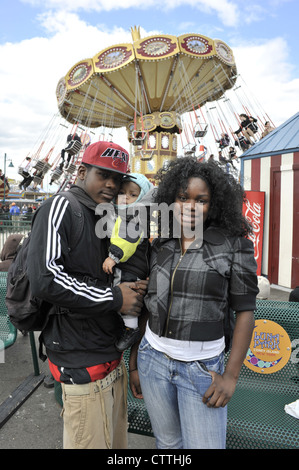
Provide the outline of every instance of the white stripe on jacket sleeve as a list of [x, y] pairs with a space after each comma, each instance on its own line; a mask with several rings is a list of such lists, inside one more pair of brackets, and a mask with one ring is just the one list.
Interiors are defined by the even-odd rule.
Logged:
[[67, 290], [71, 291], [75, 294], [85, 297], [95, 302], [114, 301], [111, 289], [108, 287], [102, 289], [90, 286], [83, 282], [78, 281], [76, 278], [70, 276], [64, 271], [64, 267], [56, 263], [56, 260], [60, 258], [61, 254], [61, 238], [58, 232], [60, 225], [68, 205], [69, 205], [69, 201], [62, 196], [58, 197], [55, 197], [51, 206], [48, 221], [47, 243], [46, 256], [46, 268], [53, 274], [54, 278], [53, 280]]

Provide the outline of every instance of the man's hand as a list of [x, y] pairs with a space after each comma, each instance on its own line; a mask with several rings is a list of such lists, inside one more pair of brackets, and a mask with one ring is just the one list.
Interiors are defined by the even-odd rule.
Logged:
[[141, 388], [139, 380], [138, 370], [137, 369], [130, 372], [129, 377], [129, 382], [132, 393], [135, 398], [142, 399], [143, 397]]
[[137, 315], [141, 312], [143, 305], [143, 297], [146, 293], [147, 281], [137, 281], [135, 282], [128, 282], [122, 283], [118, 286], [121, 290], [123, 298], [123, 303], [120, 312], [123, 314]]

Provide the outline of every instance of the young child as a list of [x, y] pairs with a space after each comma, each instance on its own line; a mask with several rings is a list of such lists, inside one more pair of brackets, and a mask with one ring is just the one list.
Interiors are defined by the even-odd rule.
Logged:
[[[135, 173], [131, 173], [124, 177], [117, 199], [116, 211], [118, 216], [113, 229], [110, 241], [109, 254], [103, 264], [103, 270], [110, 275], [114, 272], [114, 280], [113, 284], [117, 285], [122, 282], [131, 282], [140, 279], [146, 279], [149, 273], [149, 241], [147, 236], [147, 227], [142, 227], [139, 219], [137, 206], [139, 203], [146, 206], [151, 202], [151, 198], [154, 187], [144, 175]], [[123, 315], [125, 327], [123, 336], [120, 337], [116, 343], [116, 347], [119, 351], [123, 351], [128, 348], [137, 341], [141, 335], [141, 331], [138, 325], [138, 316]], [[137, 211], [131, 210], [127, 213], [126, 209], [134, 207], [135, 205]], [[130, 231], [129, 223], [131, 227]]]

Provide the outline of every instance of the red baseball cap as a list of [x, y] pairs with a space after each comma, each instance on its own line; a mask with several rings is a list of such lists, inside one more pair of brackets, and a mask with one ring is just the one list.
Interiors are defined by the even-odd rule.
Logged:
[[85, 151], [81, 162], [102, 168], [122, 174], [126, 174], [129, 161], [129, 153], [123, 148], [117, 144], [110, 142], [100, 141], [90, 145]]

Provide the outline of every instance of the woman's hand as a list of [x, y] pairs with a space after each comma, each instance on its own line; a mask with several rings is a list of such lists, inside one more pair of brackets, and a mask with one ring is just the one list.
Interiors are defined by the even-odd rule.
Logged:
[[234, 393], [241, 368], [250, 344], [251, 339], [254, 326], [254, 315], [253, 311], [242, 311], [236, 313], [236, 321], [233, 336], [231, 351], [223, 375], [218, 374], [213, 371], [209, 371], [212, 376], [212, 383], [204, 395], [203, 402], [210, 407], [224, 407], [229, 401]]
[[138, 371], [137, 366], [137, 359], [139, 342], [133, 344], [131, 348], [129, 362], [129, 382], [132, 393], [135, 398], [142, 399], [143, 397], [140, 384]]
[[140, 280], [133, 282], [135, 283], [130, 283], [130, 287], [138, 293], [143, 296], [146, 295], [148, 286], [148, 278], [145, 280]]
[[236, 378], [230, 376], [225, 371], [223, 375], [218, 374], [213, 371], [209, 371], [212, 376], [212, 383], [204, 395], [202, 401], [209, 407], [213, 407], [217, 408], [226, 406], [229, 401], [233, 395], [236, 386], [237, 380]]

